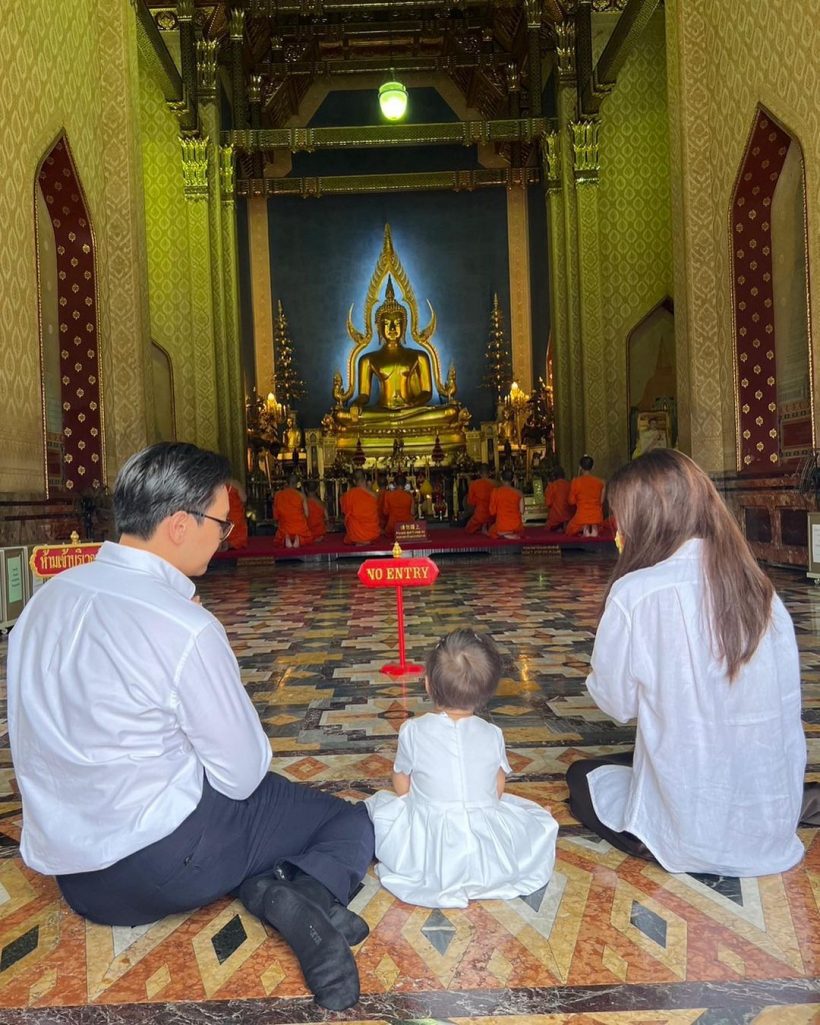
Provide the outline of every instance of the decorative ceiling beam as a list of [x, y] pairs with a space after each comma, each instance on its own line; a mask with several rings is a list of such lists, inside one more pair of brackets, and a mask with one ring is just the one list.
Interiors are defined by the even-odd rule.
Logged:
[[516, 169], [426, 172], [415, 173], [254, 179], [237, 181], [236, 192], [238, 196], [290, 196], [302, 198], [320, 198], [326, 195], [396, 192], [449, 191], [473, 191], [480, 188], [495, 187], [514, 188], [537, 184], [541, 177], [535, 167]]
[[135, 0], [134, 6], [139, 27], [143, 31], [138, 34], [138, 42], [142, 37], [147, 45], [141, 49], [149, 59], [158, 77], [166, 101], [179, 104], [183, 99], [183, 81], [148, 8], [145, 0]]
[[528, 142], [541, 136], [549, 128], [546, 118], [521, 118], [484, 121], [479, 120], [426, 124], [388, 125], [248, 130], [238, 130], [221, 133], [221, 144], [232, 145], [240, 152], [254, 153], [260, 150], [286, 149], [292, 152], [308, 152], [320, 149], [333, 149], [433, 145], [485, 145], [502, 142]]
[[393, 72], [399, 73], [422, 72], [426, 73], [447, 72], [458, 69], [496, 68], [505, 70], [512, 59], [510, 55], [499, 52], [493, 54], [479, 55], [414, 56], [400, 57], [345, 58], [311, 61], [279, 62], [260, 66], [272, 79], [288, 76], [300, 76], [321, 77], [326, 75], [367, 74]]
[[[397, 12], [423, 10], [449, 10], [452, 6], [461, 9], [472, 7], [488, 7], [488, 0], [456, 0], [451, 4], [445, 4], [440, 0], [251, 0], [249, 11], [250, 17], [265, 17], [276, 18], [284, 14], [294, 14], [306, 17], [320, 18], [331, 13], [349, 11], [389, 11], [393, 17]], [[513, 8], [520, 6], [520, 0], [489, 0], [489, 7]]]
[[628, 57], [634, 49], [659, 5], [660, 0], [628, 0], [595, 67], [591, 69], [591, 25], [590, 8], [584, 3], [577, 13], [579, 98], [581, 113], [586, 116], [592, 116], [598, 113], [603, 99], [612, 91], [619, 73]]

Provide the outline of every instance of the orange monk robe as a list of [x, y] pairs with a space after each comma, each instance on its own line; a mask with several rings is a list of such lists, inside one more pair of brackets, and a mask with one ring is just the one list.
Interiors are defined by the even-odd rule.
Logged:
[[500, 535], [513, 534], [520, 534], [523, 530], [523, 522], [521, 508], [523, 501], [522, 493], [517, 489], [505, 483], [493, 490], [490, 498], [489, 511], [491, 516], [495, 516], [495, 522], [489, 531], [489, 535], [494, 538]]
[[548, 510], [548, 517], [546, 525], [546, 530], [554, 530], [559, 527], [563, 527], [571, 517], [571, 510], [569, 502], [570, 482], [565, 479], [561, 478], [550, 482], [545, 493], [545, 505]]
[[569, 497], [569, 504], [575, 506], [575, 513], [566, 528], [566, 535], [571, 536], [579, 534], [584, 526], [600, 526], [603, 522], [603, 514], [602, 499], [604, 487], [604, 481], [592, 475], [583, 475], [573, 479], [570, 486]]
[[466, 504], [473, 508], [473, 513], [466, 526], [467, 532], [473, 533], [479, 531], [483, 526], [491, 522], [490, 505], [491, 496], [496, 489], [496, 483], [492, 480], [485, 478], [480, 478], [470, 482]]
[[305, 498], [301, 491], [294, 488], [285, 488], [275, 494], [273, 506], [273, 517], [277, 523], [277, 532], [274, 538], [274, 543], [283, 543], [286, 537], [299, 537], [300, 543], [305, 544], [309, 543], [312, 538], [305, 509]]
[[344, 542], [348, 544], [357, 544], [368, 543], [375, 540], [381, 533], [378, 514], [378, 501], [377, 496], [367, 489], [360, 487], [353, 487], [343, 494], [341, 500], [341, 507], [344, 518], [346, 531]]
[[382, 487], [377, 494], [377, 508], [380, 527], [381, 531], [385, 529], [387, 518], [387, 513], [385, 507], [385, 498], [390, 493], [387, 487]]
[[326, 514], [325, 507], [322, 502], [315, 498], [308, 496], [307, 500], [308, 508], [308, 523], [313, 541], [319, 541], [324, 537], [327, 531]]
[[227, 540], [227, 546], [231, 549], [238, 549], [247, 547], [248, 541], [248, 530], [244, 504], [237, 489], [228, 484], [229, 509], [228, 518], [233, 524], [233, 529]]
[[394, 534], [397, 523], [409, 522], [413, 521], [413, 496], [403, 488], [384, 492], [383, 507], [386, 517], [385, 533]]

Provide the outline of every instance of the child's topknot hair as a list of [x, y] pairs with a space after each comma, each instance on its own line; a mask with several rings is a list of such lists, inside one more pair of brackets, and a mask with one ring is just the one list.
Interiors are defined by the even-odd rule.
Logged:
[[501, 676], [502, 662], [498, 649], [489, 635], [477, 633], [470, 629], [460, 629], [450, 633], [441, 639], [429, 655], [426, 664], [427, 683], [430, 695], [437, 705], [446, 709], [470, 709], [474, 711], [483, 707], [495, 693]]

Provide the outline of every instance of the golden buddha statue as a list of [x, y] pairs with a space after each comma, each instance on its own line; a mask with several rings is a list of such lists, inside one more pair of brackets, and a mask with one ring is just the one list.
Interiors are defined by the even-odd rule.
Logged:
[[[431, 450], [437, 433], [445, 450], [464, 445], [464, 430], [471, 416], [456, 400], [456, 369], [451, 366], [446, 382], [442, 381], [438, 353], [430, 341], [436, 325], [435, 314], [430, 306], [431, 320], [425, 329], [419, 330], [416, 302], [407, 276], [393, 248], [389, 225], [385, 227], [384, 245], [373, 276], [365, 305], [365, 332], [357, 331], [348, 315], [347, 330], [355, 345], [348, 361], [348, 389], [344, 388], [342, 374], [334, 373], [332, 393], [335, 406], [323, 421], [325, 428], [338, 436], [338, 448], [353, 448], [359, 439], [369, 455], [387, 455], [398, 435], [413, 455]], [[406, 306], [396, 298], [393, 277], [401, 287]], [[385, 276], [387, 280], [383, 301], [373, 313]], [[379, 348], [370, 348], [375, 328]], [[414, 345], [407, 342], [408, 319], [411, 334]]]

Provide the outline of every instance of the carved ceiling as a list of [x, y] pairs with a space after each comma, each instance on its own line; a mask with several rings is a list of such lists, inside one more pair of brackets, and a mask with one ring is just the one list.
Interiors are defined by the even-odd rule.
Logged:
[[[541, 58], [554, 48], [554, 27], [576, 5], [568, 0], [469, 0], [249, 0], [219, 3], [196, 0], [173, 4], [159, 0], [141, 0], [167, 41], [179, 33], [179, 17], [192, 13], [195, 38], [217, 41], [217, 58], [226, 82], [242, 81], [245, 92], [243, 108], [252, 112], [261, 128], [278, 128], [292, 122], [312, 82], [329, 75], [338, 76], [339, 88], [344, 88], [344, 75], [352, 77], [445, 73], [457, 85], [466, 106], [487, 119], [524, 116], [534, 113], [529, 94], [529, 63], [528, 12], [531, 26], [537, 25]], [[244, 10], [240, 79], [235, 74], [236, 49], [231, 45], [231, 13]], [[622, 0], [595, 0], [618, 5]]]

